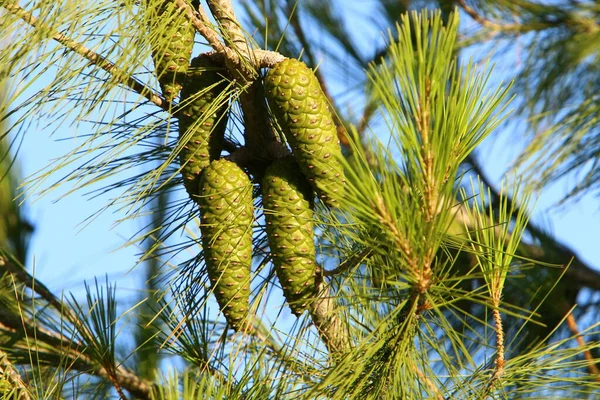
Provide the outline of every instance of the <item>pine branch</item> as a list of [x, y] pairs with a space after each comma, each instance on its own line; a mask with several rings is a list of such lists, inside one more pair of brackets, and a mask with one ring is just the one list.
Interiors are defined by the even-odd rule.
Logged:
[[305, 383], [309, 385], [315, 384], [312, 378], [315, 375], [316, 371], [313, 367], [290, 357], [287, 353], [287, 349], [281, 344], [276, 342], [269, 330], [265, 327], [260, 319], [255, 316], [252, 322], [245, 327], [243, 332], [257, 339], [265, 346], [286, 366], [288, 370], [300, 376]]
[[34, 342], [28, 340], [26, 352], [39, 352], [36, 342], [51, 346], [52, 349], [58, 352], [60, 357], [66, 357], [69, 361], [65, 369], [72, 369], [97, 376], [108, 380], [127, 390], [139, 399], [150, 399], [152, 388], [152, 383], [141, 379], [133, 373], [120, 366], [115, 369], [114, 373], [99, 365], [87, 355], [85, 346], [63, 335], [38, 326], [33, 326], [31, 322], [10, 314], [0, 311], [0, 332], [10, 335], [19, 337], [35, 338]]
[[568, 26], [575, 31], [590, 33], [598, 31], [598, 26], [594, 20], [585, 18], [579, 19], [573, 18], [567, 14], [563, 16], [552, 20], [545, 20], [527, 23], [502, 24], [492, 21], [479, 13], [467, 4], [466, 0], [454, 0], [472, 19], [484, 27], [495, 32], [512, 33], [525, 33], [563, 26]]
[[128, 87], [164, 110], [169, 112], [170, 104], [164, 98], [155, 93], [153, 89], [143, 84], [125, 72], [119, 69], [114, 63], [80, 43], [59, 32], [55, 32], [37, 18], [15, 3], [5, 2], [2, 6], [9, 12], [18, 17], [31, 26], [41, 31], [50, 32], [53, 39], [70, 50], [80, 55], [89, 61], [93, 65], [97, 66], [108, 73], [118, 82]]
[[230, 0], [207, 0], [208, 5], [212, 13], [219, 25], [222, 35], [230, 45], [231, 47], [237, 51], [243, 56], [247, 57], [249, 48], [246, 41], [240, 25], [234, 11]]
[[576, 321], [572, 313], [569, 313], [566, 319], [567, 324], [569, 328], [573, 334], [576, 340], [580, 347], [585, 349], [583, 352], [585, 359], [590, 363], [588, 366], [589, 373], [595, 376], [596, 381], [600, 382], [600, 370], [596, 364], [598, 360], [594, 358], [589, 350], [584, 348], [588, 347], [587, 346], [585, 340], [582, 336], [579, 329]]
[[350, 345], [350, 340], [343, 322], [339, 317], [336, 307], [336, 301], [330, 292], [330, 288], [326, 281], [321, 276], [317, 283], [317, 296], [310, 304], [310, 313], [314, 323], [323, 341], [327, 347], [330, 355], [335, 359], [341, 354], [348, 352]]

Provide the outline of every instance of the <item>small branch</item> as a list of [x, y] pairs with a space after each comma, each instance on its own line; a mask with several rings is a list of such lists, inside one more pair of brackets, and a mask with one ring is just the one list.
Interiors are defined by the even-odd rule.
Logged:
[[288, 369], [290, 371], [302, 377], [304, 382], [310, 385], [314, 384], [314, 381], [310, 378], [316, 374], [315, 368], [290, 357], [286, 354], [286, 350], [284, 346], [276, 342], [267, 328], [264, 327], [260, 318], [254, 317], [255, 319], [246, 326], [243, 332], [248, 335], [252, 336], [257, 339], [269, 349]]
[[490, 387], [492, 386], [494, 381], [499, 381], [504, 371], [505, 358], [504, 337], [503, 326], [501, 316], [499, 309], [499, 301], [496, 299], [494, 299], [494, 307], [492, 311], [496, 333], [496, 342], [497, 353], [495, 361], [495, 367], [496, 369], [491, 381], [490, 382]]
[[330, 355], [335, 359], [338, 354], [348, 351], [350, 346], [350, 341], [342, 321], [337, 314], [335, 298], [331, 296], [329, 287], [319, 271], [318, 273], [320, 277], [317, 281], [317, 296], [310, 304], [310, 313], [314, 323], [323, 341], [327, 347]]
[[[566, 318], [567, 325], [575, 337], [576, 340], [580, 347], [584, 348], [586, 347], [586, 343], [580, 332], [575, 319], [571, 313]], [[595, 375], [595, 380], [600, 382], [600, 370], [596, 364], [599, 361], [593, 357], [590, 351], [586, 349], [583, 353], [585, 359], [589, 362], [588, 367], [590, 374]]]
[[36, 293], [62, 315], [66, 313], [67, 318], [70, 322], [75, 324], [79, 319], [69, 308], [56, 298], [46, 286], [28, 273], [25, 269], [20, 266], [15, 264], [4, 256], [0, 254], [0, 269], [5, 269], [14, 275], [17, 279], [21, 283], [31, 290]]
[[28, 342], [26, 351], [31, 352], [38, 352], [36, 342], [40, 342], [50, 346], [56, 353], [60, 357], [67, 357], [70, 361], [70, 366], [64, 369], [70, 368], [81, 372], [95, 375], [108, 380], [114, 383], [115, 379], [119, 386], [127, 390], [135, 397], [141, 399], [150, 399], [152, 391], [152, 383], [141, 379], [131, 372], [126, 370], [122, 367], [117, 367], [114, 374], [110, 373], [103, 367], [99, 365], [87, 356], [83, 345], [73, 341], [61, 334], [53, 332], [44, 328], [31, 326], [25, 321], [15, 316], [9, 315], [0, 311], [0, 331], [5, 335], [24, 335], [29, 338], [35, 338], [35, 342]]
[[[8, 359], [7, 354], [0, 350], [0, 376], [8, 381], [13, 388], [16, 392], [16, 396], [14, 395], [9, 398], [19, 400], [31, 400], [30, 392], [27, 386], [22, 379], [20, 375]], [[3, 394], [8, 394], [8, 392]]]
[[178, 9], [185, 14], [195, 28], [208, 42], [211, 47], [217, 52], [223, 54], [226, 60], [226, 64], [232, 76], [238, 78], [243, 78], [242, 81], [246, 81], [255, 76], [256, 72], [245, 60], [240, 54], [239, 50], [226, 46], [221, 40], [217, 32], [211, 27], [206, 15], [204, 12], [197, 13], [190, 4], [183, 0], [172, 0]]
[[221, 33], [228, 43], [242, 55], [247, 56], [249, 48], [239, 23], [236, 17], [230, 0], [207, 0], [208, 5], [213, 15], [220, 26]]
[[323, 270], [323, 276], [336, 276], [357, 265], [363, 260], [369, 256], [372, 251], [370, 248], [366, 248], [361, 251], [353, 255], [342, 262], [339, 266], [332, 270]]
[[207, 40], [209, 45], [217, 52], [223, 54], [227, 57], [232, 57], [231, 52], [221, 41], [216, 31], [210, 27], [210, 23], [200, 4], [198, 12], [189, 4], [184, 0], [173, 0], [174, 3], [178, 10], [182, 11], [192, 23], [196, 30]]
[[467, 14], [475, 21], [484, 27], [495, 32], [522, 33], [533, 31], [537, 31], [562, 26], [568, 26], [574, 28], [574, 31], [590, 33], [597, 32], [599, 28], [596, 22], [591, 19], [576, 19], [567, 15], [563, 18], [557, 18], [556, 20], [536, 21], [524, 24], [517, 23], [511, 24], [501, 24], [490, 20], [481, 15], [473, 8], [468, 5], [465, 0], [454, 0], [463, 10]]
[[123, 71], [119, 69], [116, 65], [104, 57], [96, 53], [82, 44], [75, 41], [63, 34], [55, 32], [17, 4], [9, 2], [5, 2], [2, 6], [9, 12], [18, 17], [31, 26], [41, 31], [47, 32], [51, 32], [52, 38], [72, 51], [80, 55], [109, 74], [114, 77], [116, 81], [128, 87], [164, 110], [169, 112], [171, 105], [165, 99], [155, 93], [152, 88], [146, 86]]
[[[416, 290], [420, 293], [425, 293], [429, 288], [431, 284], [432, 271], [429, 263], [426, 263], [415, 256], [412, 251], [408, 240], [398, 229], [382, 197], [377, 195], [377, 203], [373, 205], [374, 210], [377, 214], [380, 221], [387, 229], [387, 230], [392, 236], [398, 249], [402, 252], [417, 284]], [[423, 266], [421, 268], [419, 262], [423, 262]]]
[[437, 400], [443, 400], [444, 398], [441, 394], [439, 390], [433, 383], [418, 367], [413, 365], [413, 370], [414, 370], [421, 381], [424, 381], [431, 391], [434, 393]]
[[463, 10], [466, 13], [475, 21], [486, 28], [498, 31], [514, 31], [516, 27], [521, 25], [513, 24], [507, 25], [499, 24], [487, 19], [481, 15], [474, 9], [469, 6], [464, 0], [455, 0], [456, 2]]

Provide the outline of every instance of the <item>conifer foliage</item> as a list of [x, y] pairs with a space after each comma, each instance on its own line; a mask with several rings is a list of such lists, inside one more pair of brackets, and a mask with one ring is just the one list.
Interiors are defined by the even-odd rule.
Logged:
[[[74, 137], [72, 150], [26, 182], [43, 196], [67, 184], [73, 190], [102, 186], [101, 193], [111, 195], [110, 208], [128, 219], [143, 218], [147, 203], [168, 192], [170, 204], [157, 203], [165, 223], [127, 243], [152, 240], [156, 245], [140, 256], [164, 259], [163, 271], [153, 281], [164, 282], [164, 291], [153, 294], [156, 332], [145, 336], [165, 358], [164, 368], [141, 376], [135, 364], [136, 349], [127, 347], [128, 320], [140, 304], [125, 304], [111, 284], [87, 286], [85, 301], [57, 297], [4, 248], [0, 250], [0, 394], [19, 399], [102, 397], [152, 399], [449, 399], [537, 397], [592, 398], [600, 389], [593, 327], [553, 340], [521, 340], [520, 331], [528, 331], [539, 315], [522, 292], [512, 291], [531, 269], [547, 271], [526, 239], [532, 193], [528, 185], [518, 181], [494, 194], [484, 183], [468, 182], [462, 165], [506, 117], [511, 83], [492, 84], [493, 68], [458, 59], [459, 13], [438, 2], [443, 9], [406, 13], [402, 6], [381, 0], [381, 12], [394, 17], [385, 48], [367, 62], [329, 2], [299, 1], [240, 2], [238, 11], [230, 0], [208, 0], [206, 4], [184, 0], [128, 0], [76, 6], [41, 0], [24, 3], [0, 1], [6, 17], [0, 20], [0, 32], [23, 33], [24, 40], [8, 42], [0, 57], [0, 76], [28, 84], [10, 86], [6, 103], [18, 117], [11, 130], [18, 136], [32, 118], [47, 119], [47, 127], [59, 130], [66, 120], [93, 133]], [[323, 65], [319, 65], [313, 39], [307, 34], [305, 20], [315, 26], [353, 61], [346, 69], [361, 76], [347, 92], [357, 91], [361, 114], [337, 105]], [[463, 10], [476, 12], [466, 3], [458, 1]]]

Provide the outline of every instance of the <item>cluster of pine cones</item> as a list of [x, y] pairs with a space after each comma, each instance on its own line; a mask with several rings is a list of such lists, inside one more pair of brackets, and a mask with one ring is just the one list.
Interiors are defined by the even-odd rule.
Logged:
[[[210, 57], [201, 55], [190, 62], [194, 33], [192, 25], [174, 20], [173, 36], [166, 48], [153, 48], [152, 58], [164, 97], [171, 102], [180, 92], [179, 140], [181, 171], [187, 192], [200, 207], [202, 240], [205, 261], [213, 292], [228, 323], [233, 329], [239, 329], [248, 315], [252, 253], [252, 236], [254, 220], [253, 185], [248, 174], [236, 162], [221, 157], [227, 120], [228, 102], [219, 95], [227, 88], [226, 69], [212, 63]], [[335, 207], [344, 193], [345, 180], [336, 128], [326, 99], [314, 74], [304, 63], [294, 59], [286, 59], [269, 70], [264, 80], [265, 94], [272, 113], [291, 148], [292, 154], [273, 160], [259, 179], [267, 233], [273, 265], [287, 301], [295, 316], [303, 313], [316, 293], [316, 265], [313, 226], [313, 210], [315, 194], [328, 206]], [[165, 9], [159, 15], [170, 12]]]

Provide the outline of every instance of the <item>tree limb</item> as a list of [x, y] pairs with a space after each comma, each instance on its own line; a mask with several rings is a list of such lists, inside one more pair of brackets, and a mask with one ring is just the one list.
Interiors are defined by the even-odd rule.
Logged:
[[327, 347], [330, 355], [335, 359], [340, 353], [344, 353], [348, 351], [350, 346], [350, 342], [347, 331], [339, 317], [337, 311], [335, 298], [331, 295], [329, 286], [318, 270], [317, 289], [317, 293], [316, 297], [310, 304], [310, 313], [314, 323], [323, 341]]
[[[584, 338], [581, 334], [578, 327], [577, 323], [571, 312], [566, 319], [567, 324], [569, 328], [573, 334], [579, 346], [584, 349], [586, 348], [586, 343]], [[600, 381], [600, 370], [596, 364], [599, 361], [593, 357], [590, 351], [586, 349], [583, 353], [586, 360], [590, 362], [588, 366], [588, 370], [590, 374], [594, 375], [596, 381]]]
[[572, 28], [576, 31], [591, 33], [598, 30], [598, 26], [593, 19], [582, 18], [576, 19], [567, 14], [553, 20], [548, 20], [536, 21], [529, 23], [520, 23], [504, 24], [491, 21], [480, 14], [473, 8], [468, 5], [465, 0], [454, 0], [463, 10], [467, 14], [475, 21], [484, 27], [495, 32], [522, 33], [533, 31], [537, 31], [562, 26], [568, 26]]

